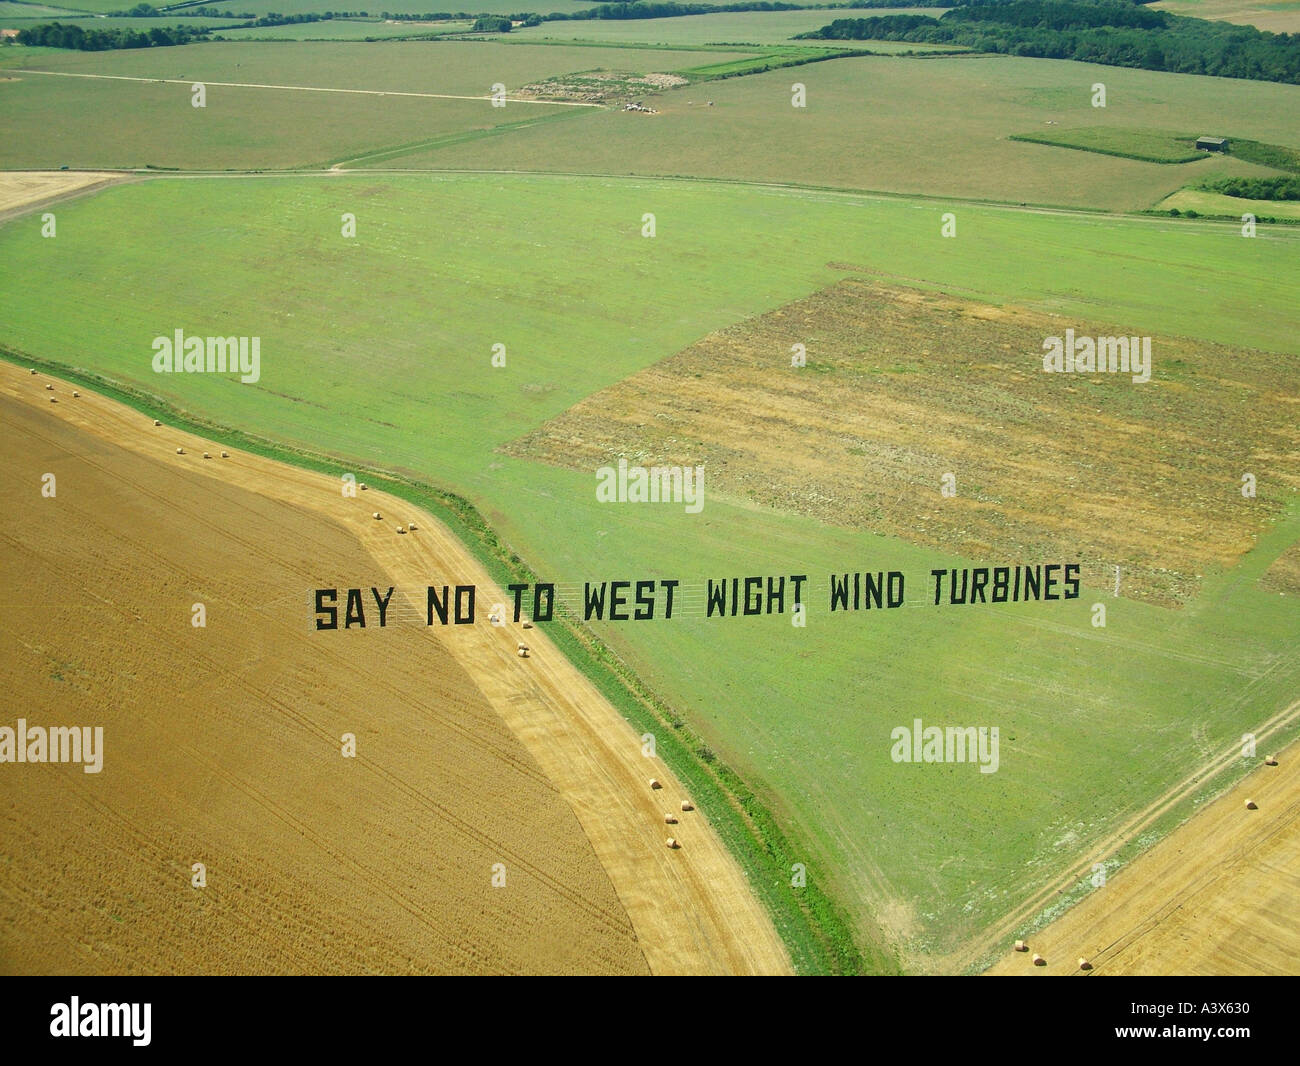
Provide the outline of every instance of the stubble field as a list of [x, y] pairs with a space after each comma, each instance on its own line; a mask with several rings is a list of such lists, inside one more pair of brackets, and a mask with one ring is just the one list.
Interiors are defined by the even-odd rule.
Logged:
[[[10, 427], [40, 442], [27, 461], [59, 471], [51, 507], [26, 519], [86, 534], [99, 548], [79, 555], [40, 531], [15, 527], [5, 537], [49, 546], [50, 556], [12, 562], [45, 592], [85, 587], [104, 623], [92, 639], [58, 645], [56, 634], [81, 635], [63, 611], [27, 606], [6, 616], [24, 651], [6, 661], [6, 680], [31, 695], [32, 720], [80, 713], [105, 724], [105, 777], [53, 805], [55, 822], [41, 820], [41, 797], [66, 793], [68, 767], [47, 767], [42, 787], [12, 798], [13, 829], [27, 844], [15, 849], [14, 908], [4, 947], [15, 971], [29, 969], [42, 931], [68, 953], [50, 964], [53, 972], [109, 972], [145, 968], [160, 949], [177, 956], [176, 972], [443, 972], [787, 972], [790, 960], [736, 865], [700, 811], [680, 815], [680, 852], [664, 849], [663, 808], [688, 796], [667, 766], [643, 756], [635, 734], [536, 630], [527, 662], [514, 655], [516, 629], [453, 628], [440, 640], [422, 627], [417, 581], [444, 572], [491, 590], [490, 578], [433, 518], [378, 491], [341, 499], [335, 482], [247, 454], [201, 459], [210, 443], [147, 420], [111, 401], [55, 385], [56, 410], [38, 376], [0, 367]], [[372, 581], [394, 584], [389, 627], [327, 634], [314, 630], [311, 588]], [[216, 899], [230, 904], [195, 937], [209, 896], [188, 896], [188, 860], [172, 852], [202, 851]], [[99, 859], [72, 867], [54, 898], [39, 876], [69, 844]], [[125, 928], [91, 941], [82, 929], [88, 898]], [[248, 914], [249, 898], [285, 899], [267, 927]], [[123, 870], [122, 822], [148, 858]], [[156, 529], [136, 560], [121, 527]], [[21, 587], [16, 605], [64, 598]], [[356, 760], [340, 755], [344, 730], [357, 737]], [[189, 625], [195, 598], [204, 603], [207, 626]], [[121, 630], [129, 629], [136, 655], [124, 666]], [[417, 528], [398, 538], [392, 520], [398, 511]], [[367, 517], [376, 504], [390, 513], [387, 526]], [[646, 787], [646, 773], [663, 782], [660, 795]], [[103, 817], [77, 817], [76, 802]]]
[[[630, 921], [567, 803], [446, 649], [421, 631], [389, 632], [385, 645], [314, 640], [306, 607], [310, 588], [343, 574], [379, 582], [383, 571], [344, 528], [293, 506], [134, 453], [12, 397], [17, 371], [9, 369], [0, 416], [6, 497], [34, 502], [5, 520], [2, 684], [11, 697], [5, 725], [94, 725], [104, 729], [103, 769], [89, 776], [77, 765], [7, 765], [3, 780], [6, 863], [0, 966], [7, 973], [514, 973], [542, 971], [641, 973], [648, 971]], [[207, 887], [190, 886], [195, 862], [206, 865]], [[45, 473], [56, 475], [54, 498], [38, 495]], [[356, 736], [357, 758], [341, 755], [346, 732]], [[194, 603], [205, 605], [206, 626], [191, 625]], [[491, 885], [497, 862], [507, 870], [504, 889]], [[79, 404], [60, 388], [62, 404]]]

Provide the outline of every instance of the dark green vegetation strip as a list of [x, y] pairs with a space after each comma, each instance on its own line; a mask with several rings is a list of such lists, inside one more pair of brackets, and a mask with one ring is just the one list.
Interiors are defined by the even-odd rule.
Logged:
[[[1289, 147], [1230, 137], [1228, 151], [1220, 153], [1212, 153], [1194, 148], [1197, 137], [1189, 134], [1108, 127], [1087, 127], [1079, 129], [1062, 129], [1049, 134], [1035, 132], [1009, 135], [1008, 140], [1046, 145], [1163, 164], [1185, 163], [1218, 155], [1228, 155], [1258, 165], [1300, 176], [1300, 153]], [[1240, 192], [1230, 194], [1261, 199], [1286, 199], [1291, 197]], [[1262, 178], [1258, 179], [1229, 179], [1243, 182], [1275, 182], [1280, 179]], [[1202, 186], [1220, 192], [1219, 182]]]
[[[854, 942], [845, 913], [811, 881], [797, 891], [790, 886], [790, 867], [810, 852], [789, 839], [760, 800], [735, 772], [723, 765], [662, 699], [656, 696], [584, 623], [560, 607], [555, 624], [547, 626], [548, 636], [636, 729], [655, 733], [657, 753], [688, 788], [693, 801], [705, 814], [760, 896], [800, 974], [900, 973], [899, 961], [880, 945], [871, 944], [866, 956]], [[336, 475], [341, 467], [363, 475], [377, 487], [429, 511], [450, 528], [500, 585], [539, 580], [525, 562], [497, 535], [468, 500], [425, 482], [319, 453], [290, 449], [279, 443], [199, 418], [153, 395], [82, 368], [71, 368], [0, 346], [0, 358], [88, 387], [172, 426], [257, 455], [321, 473]]]
[[869, 50], [804, 48], [796, 47], [767, 51], [762, 54], [748, 58], [673, 71], [696, 82], [709, 81], [758, 73], [781, 68], [825, 61], [840, 58], [873, 55]]
[[1012, 55], [1071, 60], [1154, 70], [1300, 84], [1300, 48], [1290, 35], [1261, 31], [1253, 27], [1174, 15], [1125, 0], [1009, 0], [1001, 3], [970, 3], [950, 9], [939, 20], [923, 15], [893, 15], [862, 19], [837, 19], [818, 30], [800, 36], [805, 39], [882, 40], [956, 44]]
[[[1081, 138], [1076, 140], [1065, 135], [1069, 131], [1062, 131], [1061, 135], [1015, 134], [1008, 136], [1009, 140], [1033, 143], [1162, 164], [1181, 164], [1207, 157], [1208, 153], [1189, 147], [1180, 149], [1177, 145], [1185, 144], [1191, 146], [1196, 139], [1192, 137], [1178, 138], [1176, 145], [1172, 138], [1168, 149], [1163, 150], [1158, 146], [1143, 148], [1134, 143], [1132, 147], [1123, 147], [1124, 138], [1113, 138], [1113, 145], [1102, 142], [1088, 143]], [[1102, 130], [1105, 134], [1112, 135], [1123, 131]]]
[[17, 35], [18, 45], [45, 47], [86, 51], [99, 51], [184, 45], [211, 32], [209, 27], [190, 28], [178, 25], [171, 27], [156, 26], [146, 31], [128, 28], [114, 29], [84, 29], [78, 24], [64, 24], [57, 21], [20, 29]]
[[1200, 185], [1203, 190], [1221, 193], [1232, 197], [1255, 200], [1290, 201], [1300, 200], [1300, 176], [1280, 176], [1278, 177], [1254, 178], [1234, 177], [1205, 182]]
[[1292, 148], [1243, 139], [1230, 139], [1229, 154], [1252, 163], [1292, 173], [1300, 174], [1300, 153]]

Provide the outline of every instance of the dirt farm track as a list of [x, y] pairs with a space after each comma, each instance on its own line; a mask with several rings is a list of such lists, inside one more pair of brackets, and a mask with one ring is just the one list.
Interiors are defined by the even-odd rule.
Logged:
[[[1028, 940], [1029, 952], [1010, 952], [987, 972], [992, 975], [1083, 975], [1078, 959], [1088, 959], [1092, 975], [1294, 975], [1300, 945], [1300, 743], [1278, 753], [1278, 766], [1261, 766], [1108, 881], [1061, 918]], [[1034, 966], [1032, 955], [1041, 955], [1046, 965]]]
[[[209, 443], [59, 380], [0, 363], [0, 472], [5, 500], [0, 679], [10, 696], [2, 724], [103, 725], [104, 769], [95, 776], [72, 764], [0, 766], [0, 972], [53, 973], [789, 973], [789, 956], [734, 860], [698, 810], [663, 820], [687, 795], [661, 761], [643, 757], [637, 733], [536, 628], [527, 631], [530, 659], [514, 652], [524, 632], [514, 625], [314, 631], [311, 589], [396, 585], [388, 615], [424, 619], [424, 587], [445, 581], [496, 588], [479, 562], [433, 517], [373, 489], [343, 498], [338, 480]], [[356, 759], [341, 756], [344, 733], [356, 734]], [[206, 865], [207, 887], [190, 885], [196, 862]], [[195, 603], [204, 604], [206, 626], [191, 625]], [[53, 498], [40, 491], [46, 473], [57, 477]], [[397, 536], [397, 519], [419, 528]]]

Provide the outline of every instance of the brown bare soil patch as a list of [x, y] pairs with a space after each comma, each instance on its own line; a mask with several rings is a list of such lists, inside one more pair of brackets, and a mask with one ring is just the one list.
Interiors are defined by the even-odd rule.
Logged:
[[[984, 561], [1081, 560], [1085, 583], [1110, 588], [1116, 564], [1123, 569], [1123, 595], [1172, 606], [1190, 598], [1207, 568], [1232, 565], [1300, 482], [1300, 441], [1288, 368], [1276, 355], [1177, 338], [1153, 337], [1151, 381], [1134, 384], [1131, 375], [1044, 373], [1043, 340], [1073, 328], [1078, 336], [1130, 335], [1139, 332], [852, 279], [719, 333], [587, 399], [505, 449], [512, 454], [589, 470], [626, 456], [628, 463], [705, 465], [707, 492], [891, 536]], [[1245, 499], [1239, 492], [1244, 471], [1259, 478], [1258, 499]], [[807, 366], [792, 368], [791, 345], [805, 344]], [[955, 474], [957, 496], [944, 499], [941, 478]]]
[[1300, 542], [1293, 545], [1279, 555], [1260, 578], [1260, 585], [1266, 589], [1290, 595], [1300, 595]]
[[[1279, 766], [1263, 766], [1195, 816], [1047, 928], [1029, 938], [1029, 953], [1010, 952], [987, 972], [993, 975], [1080, 975], [1079, 957], [1090, 961], [1093, 974], [1110, 975], [1292, 975], [1300, 948], [1300, 911], [1295, 904], [1300, 885], [1300, 747], [1292, 745], [1279, 756]], [[1034, 952], [1042, 955], [1047, 965], [1036, 967], [1030, 962]], [[1256, 809], [1246, 809], [1246, 799], [1255, 800]]]
[[559, 76], [525, 86], [513, 93], [520, 97], [573, 102], [600, 103], [656, 92], [686, 84], [688, 80], [678, 75], [661, 73], [638, 73], [615, 71], [597, 70]]

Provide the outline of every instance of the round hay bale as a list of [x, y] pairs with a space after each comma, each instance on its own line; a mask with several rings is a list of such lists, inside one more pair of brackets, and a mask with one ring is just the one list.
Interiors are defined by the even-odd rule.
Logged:
[[396, 526], [396, 532], [401, 535], [405, 535], [408, 531], [400, 524]]
[[35, 368], [31, 368], [29, 372], [32, 376], [37, 374], [37, 370]]
[[203, 458], [206, 460], [207, 459], [211, 459], [212, 457], [210, 453], [205, 451], [203, 454]]
[[1279, 765], [1275, 755], [1270, 754], [1265, 757], [1265, 765], [1272, 766]]
[[185, 454], [183, 447], [178, 447], [176, 450], [176, 454], [181, 455]]
[[530, 654], [530, 650], [526, 645], [520, 644], [517, 651], [518, 657], [527, 658]]
[[1252, 799], [1247, 799], [1245, 802], [1245, 807], [1249, 810], [1253, 810], [1257, 809], [1257, 803]]
[[662, 788], [662, 786], [658, 780], [652, 777], [649, 781], [649, 786], [652, 790], [656, 790]]
[[534, 628], [534, 624], [528, 620], [524, 620], [522, 623], [522, 628], [526, 629], [530, 629]]
[[684, 812], [688, 812], [694, 810], [693, 804], [688, 800], [683, 800], [681, 804], [681, 810]]
[[382, 520], [381, 512], [374, 512], [372, 516], [374, 520]]
[[51, 383], [45, 385], [45, 389], [48, 391], [53, 391], [55, 386]]
[[1080, 970], [1087, 971], [1092, 969], [1092, 965], [1089, 960], [1083, 957], [1078, 957], [1078, 965]]
[[359, 487], [362, 491], [366, 491], [369, 487], [364, 483], [360, 483]]
[[675, 815], [671, 813], [667, 813], [664, 817], [665, 824], [677, 824], [678, 820]]
[[50, 399], [49, 397], [51, 403], [57, 403], [58, 401], [56, 397], [51, 396]]
[[160, 420], [156, 419], [152, 421], [155, 427], [160, 427], [162, 424]]
[[1035, 953], [1032, 958], [1033, 965], [1038, 966], [1046, 966], [1046, 960], [1039, 954]]
[[1027, 943], [1023, 940], [1017, 940], [1014, 946], [1014, 950], [1018, 952], [1025, 952], [1029, 949]]
[[80, 394], [77, 390], [73, 390], [72, 395], [75, 398], [79, 398]]
[[408, 528], [410, 531], [414, 531], [417, 529], [417, 525], [412, 522], [408, 522]]
[[223, 450], [220, 454], [222, 459], [226, 459], [230, 457], [228, 452]]
[[671, 849], [676, 849], [680, 847], [679, 843], [675, 838], [669, 837], [666, 841], [666, 846]]

